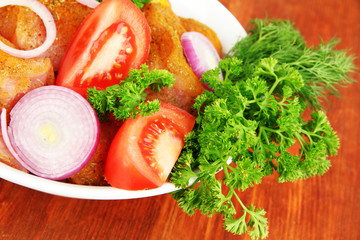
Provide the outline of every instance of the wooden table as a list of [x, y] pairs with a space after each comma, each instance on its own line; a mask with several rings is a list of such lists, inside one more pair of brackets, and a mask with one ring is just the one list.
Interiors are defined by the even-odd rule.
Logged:
[[[218, 214], [210, 218], [197, 214], [191, 217], [182, 212], [170, 195], [166, 195], [136, 200], [105, 201], [72, 199], [46, 194], [25, 188], [0, 179], [0, 240], [12, 239], [157, 239], [200, 239], [251, 239], [247, 236], [234, 236], [223, 229], [223, 221]], [[342, 98], [331, 98], [332, 103], [328, 111], [328, 117], [341, 139], [341, 149], [338, 156], [332, 158], [332, 168], [323, 176], [293, 183], [277, 183], [273, 177], [265, 178], [261, 184], [239, 195], [247, 205], [251, 203], [266, 210], [270, 229], [269, 239], [313, 240], [353, 240], [360, 239], [360, 136], [360, 84], [357, 83], [341, 90]], [[338, 48], [349, 49], [353, 53], [360, 57], [360, 0], [305, 0], [301, 1], [291, 0], [220, 0], [236, 17], [246, 27], [250, 19], [267, 17], [289, 19], [294, 22], [310, 45], [317, 45], [320, 41], [319, 35], [325, 42], [335, 36], [343, 39]], [[360, 60], [355, 60], [358, 67]]]

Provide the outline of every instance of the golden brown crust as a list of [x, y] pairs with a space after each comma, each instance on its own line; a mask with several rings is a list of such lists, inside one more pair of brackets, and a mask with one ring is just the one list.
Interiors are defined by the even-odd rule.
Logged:
[[[57, 71], [68, 46], [72, 40], [78, 28], [82, 22], [90, 13], [92, 9], [81, 4], [74, 0], [58, 1], [60, 0], [38, 0], [47, 7], [52, 14], [56, 25], [57, 36], [53, 45], [40, 57], [46, 57], [50, 58], [55, 71]], [[0, 8], [0, 34], [13, 43], [20, 49], [26, 50], [35, 48], [41, 45], [45, 39], [46, 35], [46, 31], [41, 19], [33, 12], [26, 7], [16, 6]]]
[[165, 69], [174, 74], [176, 81], [172, 89], [165, 89], [157, 93], [149, 91], [148, 99], [158, 99], [164, 102], [174, 105], [191, 113], [192, 111], [191, 107], [196, 97], [204, 91], [202, 84], [189, 65], [184, 54], [180, 39], [182, 34], [189, 31], [196, 31], [205, 35], [213, 44], [222, 58], [222, 46], [215, 32], [206, 25], [195, 20], [178, 17], [172, 10], [170, 5], [165, 1], [157, 1], [146, 5], [143, 10], [151, 30], [151, 36], [150, 51], [147, 63], [150, 69]]
[[32, 89], [45, 85], [51, 84], [55, 84], [55, 78], [53, 68], [49, 58], [45, 58], [23, 59], [12, 56], [0, 50], [0, 107], [5, 107], [9, 111], [12, 107], [24, 94]]
[[31, 11], [27, 8], [23, 7], [18, 7], [18, 12], [16, 21], [17, 21], [14, 35], [12, 38], [12, 42], [20, 49], [25, 50], [37, 48], [39, 46], [45, 41], [46, 36], [46, 32], [45, 27], [42, 21], [35, 12]]
[[51, 59], [54, 66], [54, 70], [57, 71], [68, 46], [71, 42], [75, 35], [79, 27], [86, 17], [91, 13], [93, 9], [86, 6], [74, 0], [58, 1], [60, 0], [38, 0], [41, 2], [49, 9], [53, 16], [57, 27], [57, 37], [54, 43], [44, 55], [41, 56], [45, 57], [49, 57]]
[[[159, 3], [152, 3], [145, 6], [144, 13], [151, 30], [151, 36], [150, 51], [147, 63], [150, 69], [165, 69], [172, 73], [175, 78], [174, 91], [181, 92], [182, 95], [186, 96], [179, 101], [168, 102], [187, 110], [192, 105], [195, 98], [202, 93], [204, 89], [200, 81], [194, 73], [188, 63], [183, 53], [183, 49], [180, 41], [180, 37], [186, 30], [182, 25], [180, 19], [175, 14], [169, 6]], [[151, 93], [149, 98], [160, 98], [164, 101], [164, 92], [159, 93]]]
[[17, 17], [19, 10], [20, 9], [16, 6], [10, 5], [11, 6], [7, 6], [0, 8], [0, 23], [1, 21], [0, 28], [0, 35], [7, 39], [8, 41], [13, 42], [13, 38], [15, 35], [16, 25], [17, 21]]
[[195, 31], [201, 33], [207, 37], [212, 43], [216, 49], [220, 57], [222, 57], [223, 53], [222, 46], [220, 41], [217, 35], [211, 28], [204, 24], [196, 20], [189, 18], [184, 18], [180, 17], [181, 24], [183, 25], [187, 32], [188, 31]]

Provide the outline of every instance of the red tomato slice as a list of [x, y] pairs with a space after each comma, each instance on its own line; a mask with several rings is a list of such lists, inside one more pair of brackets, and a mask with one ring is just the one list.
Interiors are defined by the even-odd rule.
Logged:
[[91, 14], [85, 19], [67, 50], [60, 67], [56, 81], [56, 84], [70, 88], [76, 91], [85, 97], [86, 93], [88, 87], [97, 87], [97, 89], [103, 89], [107, 87], [118, 83], [127, 76], [130, 68], [139, 68], [141, 64], [145, 63], [149, 53], [150, 41], [150, 30], [146, 20], [143, 14], [139, 8], [129, 0], [105, 0], [95, 8]]
[[152, 116], [143, 117], [138, 116], [134, 119], [130, 119], [126, 120], [117, 133], [110, 147], [105, 165], [105, 179], [114, 187], [129, 190], [138, 190], [159, 187], [165, 182], [179, 156], [184, 144], [184, 136], [191, 131], [195, 123], [195, 118], [187, 112], [169, 104], [161, 103], [161, 109]]

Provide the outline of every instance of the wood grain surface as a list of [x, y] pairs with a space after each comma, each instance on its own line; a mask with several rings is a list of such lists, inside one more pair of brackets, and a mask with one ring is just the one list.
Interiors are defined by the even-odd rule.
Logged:
[[[133, 200], [114, 200], [110, 201], [73, 199], [50, 195], [22, 187], [0, 179], [0, 240], [43, 239], [172, 239], [192, 239], [196, 240], [211, 239], [250, 239], [249, 236], [235, 236], [223, 230], [223, 222], [219, 214], [209, 217], [198, 214], [189, 217], [177, 206], [177, 202], [169, 195]], [[360, 136], [360, 84], [356, 83], [341, 90], [342, 98], [331, 98], [332, 104], [328, 106], [328, 116], [341, 141], [341, 149], [336, 157], [332, 157], [332, 167], [326, 175], [292, 183], [277, 183], [272, 176], [265, 178], [261, 184], [240, 194], [240, 196], [247, 205], [251, 203], [266, 210], [269, 223], [270, 233], [268, 239], [277, 240], [360, 240]], [[360, 0], [354, 0], [219, 0], [246, 28], [250, 19], [266, 17], [288, 19], [294, 22], [310, 45], [317, 45], [321, 40], [328, 41], [334, 36], [343, 39], [337, 48], [350, 50], [354, 54], [360, 57]], [[355, 63], [360, 67], [359, 60]], [[354, 77], [359, 80], [359, 76]]]

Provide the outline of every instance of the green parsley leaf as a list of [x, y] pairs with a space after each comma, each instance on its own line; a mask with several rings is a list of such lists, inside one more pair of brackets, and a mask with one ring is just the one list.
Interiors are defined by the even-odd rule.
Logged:
[[140, 69], [131, 69], [125, 80], [121, 81], [120, 85], [115, 85], [108, 87], [104, 90], [98, 90], [95, 88], [88, 88], [87, 97], [88, 100], [92, 105], [100, 119], [105, 120], [107, 113], [112, 112], [116, 119], [123, 120], [130, 118], [134, 118], [139, 114], [142, 116], [146, 116], [157, 111], [160, 107], [160, 104], [158, 100], [146, 101], [146, 89], [150, 88], [154, 91], [159, 91], [164, 87], [171, 87], [175, 81], [174, 76], [169, 72], [165, 70], [157, 70], [149, 71], [148, 66], [142, 65]]
[[[149, 3], [150, 3], [150, 0], [130, 0], [140, 9], [142, 9], [144, 5], [144, 4]], [[102, 2], [104, 0], [97, 0], [98, 2]]]
[[150, 0], [130, 0], [140, 9], [142, 9], [144, 6], [144, 4], [150, 3]]

